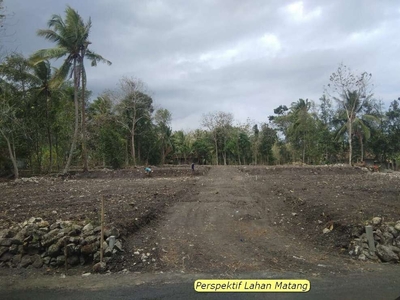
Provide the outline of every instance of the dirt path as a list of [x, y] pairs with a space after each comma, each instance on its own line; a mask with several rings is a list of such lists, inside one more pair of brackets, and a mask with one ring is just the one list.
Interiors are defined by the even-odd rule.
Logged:
[[[207, 174], [208, 168], [193, 174], [189, 168], [159, 169], [153, 178], [140, 178], [140, 171], [101, 172], [93, 178], [50, 182], [11, 184], [5, 184], [0, 201], [5, 209], [0, 219], [22, 221], [29, 215], [68, 219], [70, 215], [75, 220], [96, 217], [98, 205], [97, 192], [105, 189], [108, 195], [108, 219], [125, 229], [123, 245], [125, 251], [118, 256], [111, 274], [80, 276], [84, 272], [91, 272], [91, 265], [71, 268], [65, 278], [63, 267], [49, 272], [50, 268], [34, 269], [0, 268], [0, 291], [6, 289], [25, 290], [23, 295], [31, 295], [29, 290], [50, 289], [69, 295], [68, 289], [104, 290], [109, 287], [119, 289], [123, 286], [146, 284], [142, 289], [151, 291], [159, 286], [169, 295], [182, 292], [184, 281], [191, 293], [194, 279], [210, 277], [237, 278], [305, 278], [313, 281], [312, 291], [318, 290], [320, 295], [324, 295], [327, 286], [329, 294], [342, 287], [342, 283], [352, 282], [349, 278], [359, 277], [357, 293], [370, 289], [390, 291], [398, 287], [398, 264], [391, 265], [353, 259], [348, 255], [349, 233], [344, 225], [358, 224], [363, 220], [370, 220], [372, 216], [379, 215], [390, 221], [397, 220], [399, 215], [398, 197], [400, 190], [400, 177], [366, 173], [352, 168], [326, 167], [295, 168], [291, 167], [213, 166]], [[334, 220], [335, 228], [330, 234], [322, 235], [322, 229], [329, 220]], [[170, 282], [182, 284], [171, 293], [170, 286], [161, 284]], [[48, 298], [55, 299], [59, 296], [50, 291]], [[145, 261], [140, 258], [145, 252], [150, 254]], [[327, 284], [318, 287], [319, 280], [323, 280]], [[132, 290], [127, 290], [127, 298], [131, 297]], [[21, 293], [9, 299], [20, 299]], [[57, 210], [58, 214], [53, 217], [52, 210]], [[330, 282], [340, 282], [331, 287]], [[150, 219], [149, 212], [155, 212]]]
[[311, 245], [295, 236], [281, 231], [272, 220], [272, 212], [278, 210], [279, 203], [269, 202], [268, 195], [261, 195], [251, 189], [253, 179], [241, 172], [236, 167], [212, 167], [207, 177], [200, 178], [195, 187], [195, 191], [192, 195], [171, 207], [163, 220], [159, 224], [157, 231], [157, 241], [159, 245], [159, 257], [167, 269], [195, 272], [215, 272], [226, 273], [268, 270], [290, 270], [298, 272], [343, 272], [348, 268], [342, 260], [333, 259], [326, 254], [314, 250]]

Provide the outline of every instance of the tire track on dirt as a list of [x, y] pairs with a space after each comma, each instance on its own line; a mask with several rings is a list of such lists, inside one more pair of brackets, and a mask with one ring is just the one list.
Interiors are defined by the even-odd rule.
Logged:
[[[301, 255], [294, 249], [292, 237], [282, 236], [272, 225], [266, 210], [269, 195], [260, 195], [250, 189], [249, 179], [236, 168], [220, 166], [212, 168], [207, 176], [200, 178], [195, 187], [196, 191], [171, 207], [157, 230], [157, 239], [160, 250], [160, 259], [166, 269], [197, 272], [241, 272], [263, 270], [280, 270], [293, 268], [311, 270], [314, 266], [307, 262], [312, 256], [316, 259], [323, 259], [322, 253], [315, 253], [299, 241], [295, 241], [296, 249], [301, 249]], [[296, 255], [307, 257], [299, 260]]]

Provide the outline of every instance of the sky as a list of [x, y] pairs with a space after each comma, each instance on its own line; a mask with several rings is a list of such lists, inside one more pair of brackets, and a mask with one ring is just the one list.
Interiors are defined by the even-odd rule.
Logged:
[[16, 51], [28, 56], [37, 50], [55, 46], [36, 34], [37, 29], [47, 29], [47, 22], [54, 13], [63, 16], [67, 5], [77, 10], [84, 20], [92, 19], [92, 27], [90, 35], [91, 49], [112, 62], [112, 66], [87, 67], [88, 87], [95, 97], [107, 89], [118, 90], [118, 82], [124, 76], [143, 80], [157, 108], [166, 108], [172, 113], [172, 130], [189, 130], [200, 128], [203, 114], [219, 111], [231, 112], [237, 122], [244, 123], [248, 119], [258, 123], [267, 122], [274, 109], [280, 105], [289, 105], [300, 98], [312, 100], [318, 103], [331, 74], [336, 71], [340, 63], [346, 64], [356, 75], [366, 71], [372, 75], [374, 97], [387, 105], [400, 96], [399, 86], [400, 72], [400, 1], [352, 0], [314, 0], [306, 1], [260, 0], [244, 1], [240, 0], [198, 1], [176, 0], [69, 0], [3, 0], [9, 17], [6, 23], [7, 34], [0, 38], [6, 51]]

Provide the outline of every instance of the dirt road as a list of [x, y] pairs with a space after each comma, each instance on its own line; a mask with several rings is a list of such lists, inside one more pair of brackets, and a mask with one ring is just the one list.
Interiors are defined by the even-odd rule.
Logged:
[[[285, 215], [293, 213], [281, 207], [279, 202], [269, 200], [273, 192], [273, 182], [256, 182], [256, 178], [240, 171], [236, 168], [219, 166], [212, 168], [207, 177], [200, 178], [194, 187], [195, 191], [190, 195], [172, 206], [159, 224], [156, 239], [159, 244], [159, 256], [167, 269], [177, 270], [187, 272], [208, 272], [226, 274], [238, 272], [288, 270], [295, 272], [312, 272], [316, 273], [337, 272], [346, 272], [348, 265], [341, 259], [315, 249], [307, 242], [293, 232], [284, 231], [275, 221], [280, 216], [275, 214], [278, 211]], [[271, 185], [271, 194], [260, 194], [252, 187], [256, 184]]]
[[[277, 295], [206, 295], [193, 293], [193, 280], [201, 278], [306, 278], [312, 282], [312, 293], [301, 295], [279, 295], [281, 299], [305, 298], [352, 299], [392, 299], [399, 294], [398, 265], [385, 264], [351, 259], [345, 246], [349, 244], [351, 227], [378, 214], [389, 221], [397, 221], [399, 214], [398, 197], [400, 190], [400, 182], [396, 176], [374, 175], [353, 168], [329, 167], [284, 167], [214, 166], [195, 175], [188, 169], [160, 169], [154, 178], [141, 178], [136, 171], [104, 172], [93, 174], [93, 178], [75, 178], [77, 180], [5, 185], [3, 203], [6, 209], [1, 216], [6, 223], [11, 219], [21, 221], [32, 215], [52, 218], [52, 211], [57, 209], [60, 218], [94, 219], [97, 215], [97, 191], [106, 189], [108, 194], [108, 219], [125, 230], [124, 251], [109, 275], [92, 275], [82, 278], [81, 273], [90, 271], [91, 265], [69, 269], [66, 277], [61, 269], [45, 276], [48, 270], [22, 269], [0, 269], [0, 290], [7, 299], [85, 299], [95, 291], [99, 299], [115, 298], [116, 294], [120, 299], [147, 298], [184, 299], [214, 299], [225, 298], [275, 299]], [[331, 233], [324, 235], [322, 230], [327, 222], [335, 227]], [[140, 253], [151, 253], [145, 262], [137, 253], [140, 247]], [[121, 269], [126, 269], [131, 272], [124, 275]], [[131, 223], [136, 218], [142, 222]]]

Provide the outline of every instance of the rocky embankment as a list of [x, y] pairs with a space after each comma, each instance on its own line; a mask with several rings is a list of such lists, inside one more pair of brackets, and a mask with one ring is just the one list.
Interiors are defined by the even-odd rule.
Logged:
[[[0, 231], [0, 267], [21, 268], [26, 268], [30, 266], [36, 268], [40, 268], [44, 266], [53, 267], [65, 266], [68, 268], [80, 265], [96, 263], [100, 261], [100, 246], [101, 226], [95, 227], [90, 223], [86, 224], [60, 220], [52, 224], [40, 218], [31, 217], [29, 220]], [[106, 263], [115, 255], [123, 251], [118, 229], [111, 227], [106, 227], [104, 233], [104, 241], [103, 245], [104, 253], [103, 263], [95, 265], [94, 271], [104, 271], [106, 268]]]
[[352, 235], [353, 239], [349, 246], [349, 254], [361, 260], [371, 260], [396, 263], [400, 261], [400, 220], [394, 223], [384, 223], [381, 217], [375, 217], [369, 223], [373, 228], [373, 236], [375, 247], [375, 252], [370, 249], [368, 242], [366, 231], [364, 226], [354, 227]]

